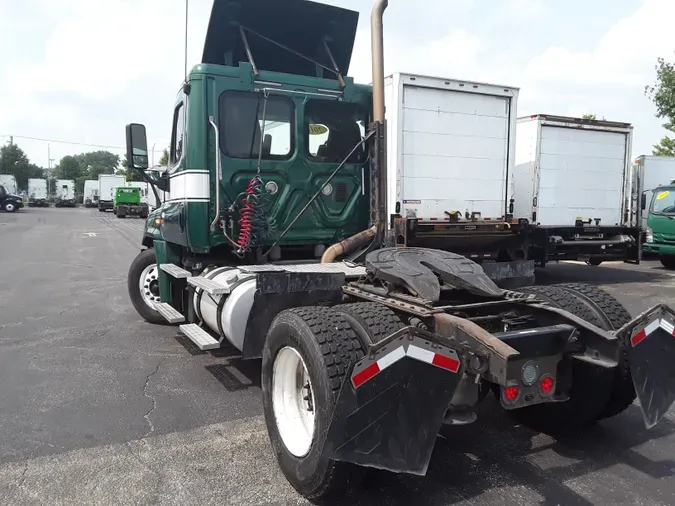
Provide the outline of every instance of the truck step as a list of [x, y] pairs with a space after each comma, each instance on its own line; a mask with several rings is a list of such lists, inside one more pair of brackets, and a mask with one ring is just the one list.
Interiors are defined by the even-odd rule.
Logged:
[[220, 347], [220, 343], [207, 332], [196, 324], [192, 323], [193, 324], [184, 324], [179, 326], [180, 331], [186, 336], [202, 351], [214, 349], [218, 349]]
[[192, 275], [189, 271], [185, 270], [174, 264], [160, 264], [160, 269], [176, 279], [184, 279], [192, 277]]
[[164, 302], [160, 303], [155, 303], [155, 308], [168, 322], [172, 324], [181, 323], [185, 321], [185, 319], [183, 315], [169, 304]]
[[229, 288], [225, 286], [201, 276], [195, 276], [187, 279], [188, 283], [196, 288], [199, 288], [203, 290], [212, 295], [220, 295], [229, 293]]

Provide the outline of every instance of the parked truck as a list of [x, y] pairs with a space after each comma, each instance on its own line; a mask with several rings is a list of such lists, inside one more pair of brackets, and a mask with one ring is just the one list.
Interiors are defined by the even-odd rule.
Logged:
[[117, 187], [124, 187], [126, 184], [126, 177], [121, 175], [109, 174], [100, 174], [98, 181], [98, 209], [101, 213], [107, 210], [113, 210], [114, 206], [114, 192]]
[[640, 216], [646, 220], [645, 231], [645, 241], [642, 246], [645, 254], [654, 254], [658, 256], [663, 266], [671, 270], [675, 269], [675, 181], [671, 180], [669, 184], [657, 186], [650, 191], [645, 191], [641, 196], [641, 211]]
[[141, 189], [135, 186], [128, 186], [126, 187], [116, 187], [114, 194], [114, 204], [113, 211], [117, 218], [125, 218], [128, 216], [137, 216], [143, 218], [147, 218], [149, 212], [147, 203], [142, 203], [141, 193]]
[[[227, 341], [241, 352], [242, 360], [262, 358], [261, 377], [263, 410], [270, 440], [281, 471], [299, 492], [311, 500], [344, 492], [365, 478], [364, 467], [425, 475], [441, 424], [463, 425], [477, 420], [476, 406], [491, 393], [520, 424], [548, 432], [571, 431], [623, 412], [637, 397], [647, 428], [655, 425], [675, 401], [674, 346], [675, 311], [659, 304], [632, 319], [621, 303], [597, 287], [577, 283], [510, 290], [499, 289], [481, 266], [463, 256], [431, 247], [421, 248], [397, 242], [388, 226], [383, 16], [388, 0], [376, 0], [372, 13], [373, 87], [356, 84], [347, 76], [359, 13], [305, 0], [250, 0], [241, 3], [214, 1], [202, 61], [188, 73], [175, 102], [169, 172], [150, 181], [170, 197], [146, 219], [140, 250], [128, 270], [128, 295], [140, 316], [151, 323], [172, 323], [201, 350], [217, 349]], [[126, 127], [126, 165], [142, 174], [149, 167], [146, 127], [133, 123]], [[309, 136], [326, 128], [331, 132], [321, 152], [309, 152]], [[362, 137], [351, 133], [360, 124], [366, 128]], [[261, 34], [268, 43], [251, 43]], [[306, 57], [291, 58], [288, 48]]]
[[514, 203], [515, 215], [529, 218], [533, 227], [531, 231], [529, 257], [543, 267], [550, 261], [570, 260], [583, 260], [592, 265], [598, 265], [607, 260], [621, 260], [634, 263], [640, 263], [639, 227], [630, 224], [630, 182], [632, 125], [623, 123], [538, 114], [518, 119], [516, 142], [516, 164], [514, 174]]
[[130, 181], [125, 185], [128, 187], [134, 187], [140, 189], [140, 200], [141, 204], [146, 204], [144, 205], [149, 206], [149, 193], [151, 193], [148, 183], [144, 181]]
[[83, 197], [83, 203], [86, 208], [98, 207], [99, 181], [95, 180], [86, 180], [84, 184]]
[[[632, 167], [631, 190], [631, 223], [635, 226], [639, 226], [644, 232], [647, 228], [648, 212], [643, 212], [652, 201], [655, 189], [675, 182], [675, 157], [671, 157], [648, 155], [640, 155], [635, 161]], [[640, 203], [645, 202], [645, 207]]]
[[19, 196], [12, 193], [2, 184], [0, 184], [0, 210], [11, 213], [15, 212], [24, 206], [23, 199]]
[[519, 90], [515, 87], [411, 74], [395, 73], [385, 79], [385, 93], [388, 115], [387, 139], [388, 145], [388, 209], [397, 244], [438, 247], [463, 255], [480, 263], [493, 279], [532, 283], [534, 276], [534, 263], [527, 260], [529, 240], [528, 216], [514, 216], [512, 179], [515, 153], [516, 110]]
[[57, 179], [55, 182], [55, 207], [76, 207], [75, 192], [75, 180], [69, 180]]
[[42, 178], [28, 178], [28, 207], [49, 207], [47, 185], [47, 180]]
[[5, 189], [8, 194], [15, 195], [18, 193], [18, 189], [15, 176], [11, 174], [0, 174], [0, 183]]

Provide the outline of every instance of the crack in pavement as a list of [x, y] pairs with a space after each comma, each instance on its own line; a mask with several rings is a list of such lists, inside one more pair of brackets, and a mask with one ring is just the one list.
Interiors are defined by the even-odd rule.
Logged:
[[152, 401], [152, 406], [150, 410], [143, 416], [149, 426], [149, 430], [141, 439], [146, 438], [154, 432], [155, 428], [150, 416], [154, 411], [156, 409], [157, 405], [156, 399], [152, 396], [148, 394], [147, 390], [149, 385], [150, 378], [158, 373], [161, 365], [165, 360], [163, 357], [158, 363], [154, 372], [153, 372], [147, 376], [143, 389], [144, 396]]
[[28, 464], [24, 469], [19, 479], [19, 481], [17, 487], [22, 487], [25, 481], [25, 476], [28, 470]]

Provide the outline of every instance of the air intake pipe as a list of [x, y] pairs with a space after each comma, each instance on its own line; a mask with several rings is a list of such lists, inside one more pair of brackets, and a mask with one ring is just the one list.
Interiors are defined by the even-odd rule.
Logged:
[[384, 52], [383, 27], [383, 18], [384, 12], [388, 6], [388, 0], [376, 0], [371, 13], [371, 36], [372, 70], [373, 104], [373, 122], [372, 127], [375, 131], [372, 144], [371, 169], [378, 172], [371, 179], [371, 200], [370, 205], [372, 227], [342, 241], [328, 248], [322, 257], [321, 263], [333, 263], [340, 256], [346, 255], [366, 246], [370, 242], [378, 246], [383, 243], [386, 230], [387, 176], [385, 140]]

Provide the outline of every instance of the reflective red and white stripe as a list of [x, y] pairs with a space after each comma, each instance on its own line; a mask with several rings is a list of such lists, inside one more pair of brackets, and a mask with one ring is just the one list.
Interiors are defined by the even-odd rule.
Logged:
[[458, 372], [460, 365], [459, 356], [452, 350], [445, 350], [444, 354], [436, 353], [414, 345], [408, 345], [407, 348], [403, 346], [399, 346], [362, 370], [352, 375], [352, 380], [353, 386], [357, 388], [365, 383], [387, 368], [405, 357], [409, 357], [449, 371], [454, 373]]
[[636, 346], [644, 340], [653, 332], [659, 328], [661, 328], [670, 334], [675, 336], [675, 327], [672, 323], [665, 319], [656, 319], [647, 325], [644, 329], [640, 330], [632, 335], [631, 339], [631, 343], [632, 347]]

